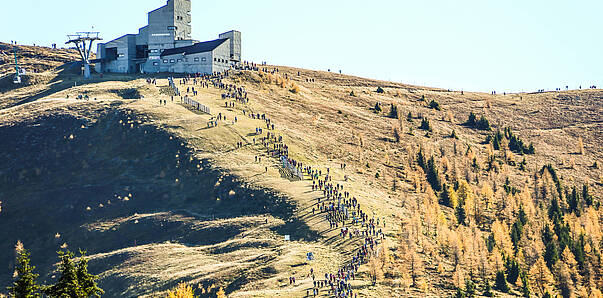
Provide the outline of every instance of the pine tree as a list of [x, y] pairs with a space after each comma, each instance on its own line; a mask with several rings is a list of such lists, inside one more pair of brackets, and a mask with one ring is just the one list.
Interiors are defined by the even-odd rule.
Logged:
[[426, 131], [431, 132], [432, 130], [432, 128], [428, 119], [426, 118], [422, 118], [422, 120], [421, 124], [419, 128]]
[[471, 127], [475, 127], [475, 126], [477, 122], [477, 118], [476, 116], [472, 111], [469, 116], [468, 121], [467, 120], [466, 125]]
[[522, 289], [521, 287], [523, 297], [528, 298], [531, 296], [531, 290], [530, 292], [529, 281], [526, 272], [522, 272], [521, 277], [522, 285]]
[[426, 175], [427, 173], [427, 179], [430, 184], [431, 185], [433, 190], [438, 192], [442, 190], [441, 179], [440, 179], [437, 167], [435, 164], [435, 162], [433, 155], [428, 161]]
[[96, 297], [100, 298], [104, 291], [97, 285], [96, 280], [99, 278], [89, 273], [88, 272], [88, 260], [86, 257], [86, 251], [80, 251], [80, 258], [76, 266], [76, 272], [78, 283], [81, 288], [83, 292], [85, 297]]
[[476, 287], [474, 283], [469, 279], [467, 280], [466, 281], [466, 285], [465, 289], [466, 297], [471, 298], [475, 297], [476, 291]]
[[381, 104], [378, 102], [375, 104], [374, 111], [378, 113], [382, 112]]
[[461, 204], [456, 208], [456, 212], [455, 212], [458, 224], [460, 225], [463, 224], [463, 225], [465, 224], [466, 216], [465, 209], [463, 205]]
[[391, 118], [397, 119], [398, 117], [398, 109], [396, 105], [392, 103], [390, 107], [390, 111], [389, 116]]
[[22, 246], [21, 242], [18, 242], [16, 248], [17, 257], [15, 270], [16, 272], [16, 278], [13, 284], [13, 286], [9, 288], [11, 298], [12, 297], [25, 298], [40, 297], [39, 291], [40, 289], [36, 281], [39, 275], [34, 273], [35, 266], [30, 265], [30, 253]]
[[510, 289], [507, 283], [504, 272], [502, 271], [497, 271], [496, 277], [496, 281], [495, 288], [500, 291], [506, 293], [510, 290]]
[[508, 257], [506, 260], [505, 265], [506, 269], [507, 281], [512, 284], [516, 283], [519, 277], [520, 273], [520, 269], [519, 264], [516, 260], [511, 258], [512, 257]]
[[492, 291], [492, 289], [489, 281], [487, 280], [486, 279], [486, 284], [485, 289], [483, 295], [487, 297], [493, 297], [494, 295]]
[[61, 275], [58, 281], [55, 285], [44, 287], [43, 292], [47, 295], [53, 297], [61, 297], [65, 296], [70, 297], [84, 297], [84, 294], [78, 283], [77, 278], [77, 273], [75, 264], [73, 261], [74, 254], [69, 251], [64, 252], [59, 250], [58, 254], [61, 261], [59, 265], [59, 270]]
[[559, 258], [559, 254], [557, 244], [553, 241], [551, 241], [546, 244], [545, 251], [543, 256], [546, 263], [549, 268], [553, 268], [553, 267], [557, 262]]
[[97, 277], [88, 273], [87, 268], [87, 260], [85, 257], [85, 252], [80, 252], [81, 256], [79, 262], [75, 263], [73, 260], [75, 255], [69, 251], [59, 251], [58, 254], [61, 261], [58, 268], [61, 275], [57, 283], [51, 286], [47, 286], [42, 289], [43, 293], [52, 297], [65, 297], [85, 298], [93, 296], [96, 297], [101, 297], [104, 291], [98, 287], [95, 281]]

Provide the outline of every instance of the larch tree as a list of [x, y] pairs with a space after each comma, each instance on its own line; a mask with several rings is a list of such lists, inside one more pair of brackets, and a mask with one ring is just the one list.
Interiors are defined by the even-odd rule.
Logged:
[[567, 269], [573, 282], [573, 284], [577, 285], [581, 284], [582, 278], [578, 271], [578, 264], [573, 254], [570, 250], [569, 247], [565, 247], [565, 248], [562, 253], [561, 256], [562, 261], [567, 265]]
[[545, 292], [550, 291], [551, 286], [554, 285], [555, 280], [546, 263], [544, 258], [540, 257], [534, 264], [530, 269], [531, 274], [529, 275], [532, 279], [532, 284], [536, 286], [536, 288], [541, 296], [544, 295]]

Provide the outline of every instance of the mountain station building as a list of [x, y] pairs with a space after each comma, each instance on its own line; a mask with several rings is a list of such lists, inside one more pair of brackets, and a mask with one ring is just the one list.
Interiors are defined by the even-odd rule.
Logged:
[[166, 5], [148, 13], [148, 25], [139, 29], [139, 34], [128, 34], [106, 43], [97, 45], [97, 56], [95, 70], [99, 73], [151, 73], [168, 72], [172, 73], [207, 74], [222, 73], [241, 64], [241, 33], [237, 31], [231, 31], [220, 34], [216, 40], [201, 42], [191, 39], [191, 0], [168, 0]]

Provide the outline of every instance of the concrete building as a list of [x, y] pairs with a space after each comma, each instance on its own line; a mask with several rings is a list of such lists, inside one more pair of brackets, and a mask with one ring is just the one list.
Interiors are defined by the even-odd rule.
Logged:
[[138, 34], [128, 34], [103, 44], [98, 44], [95, 70], [100, 73], [156, 73], [161, 72], [210, 74], [227, 70], [241, 62], [241, 33], [237, 31], [231, 31], [220, 34], [218, 39], [205, 42], [199, 42], [191, 39], [192, 30], [191, 23], [191, 0], [168, 0], [166, 5], [148, 13], [148, 25], [139, 29]]

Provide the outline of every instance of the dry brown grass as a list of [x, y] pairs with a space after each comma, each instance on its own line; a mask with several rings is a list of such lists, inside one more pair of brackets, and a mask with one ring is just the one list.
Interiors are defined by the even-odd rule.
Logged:
[[[388, 235], [398, 236], [401, 218], [422, 208], [432, 193], [415, 161], [417, 144], [424, 144], [425, 151], [436, 155], [441, 172], [461, 179], [468, 176], [472, 187], [479, 187], [495, 208], [503, 195], [499, 187], [507, 176], [513, 185], [522, 189], [527, 185], [525, 177], [548, 163], [558, 165], [567, 161], [568, 148], [575, 148], [571, 135], [583, 135], [590, 150], [575, 158], [576, 167], [559, 169], [560, 175], [593, 184], [592, 192], [599, 196], [602, 192], [601, 169], [586, 169], [583, 165], [602, 158], [600, 124], [591, 122], [603, 113], [592, 98], [599, 96], [601, 91], [568, 92], [566, 96], [580, 96], [580, 100], [572, 103], [571, 115], [566, 115], [568, 104], [551, 94], [523, 95], [524, 101], [468, 92], [463, 97], [441, 90], [282, 67], [281, 74], [302, 72], [302, 77], [313, 77], [320, 85], [292, 79], [290, 84], [295, 84], [304, 90], [294, 101], [281, 100], [291, 94], [286, 80], [270, 74], [244, 74], [233, 79], [245, 84], [250, 94], [251, 102], [247, 109], [268, 114], [282, 129], [275, 133], [284, 135], [295, 159], [323, 169], [330, 166], [335, 180], [355, 195], [372, 216], [388, 218]], [[171, 127], [170, 132], [181, 136], [200, 152], [200, 156], [211, 158], [220, 166], [253, 185], [270, 188], [283, 193], [300, 204], [298, 216], [318, 230], [330, 236], [319, 219], [302, 211], [315, 201], [304, 181], [293, 183], [283, 180], [269, 162], [257, 166], [251, 161], [258, 152], [253, 149], [234, 150], [234, 143], [245, 137], [258, 123], [243, 118], [238, 125], [209, 130], [199, 130], [207, 117], [195, 114], [178, 105], [159, 107], [148, 101], [128, 102], [128, 107], [154, 117], [154, 125]], [[495, 127], [511, 126], [523, 139], [536, 144], [536, 156], [525, 156], [528, 163], [526, 173], [505, 164], [496, 172], [484, 173], [483, 166], [488, 156], [506, 154], [483, 144], [486, 134], [457, 124], [451, 115], [456, 115], [462, 123], [471, 110], [478, 113], [485, 101], [489, 119]], [[277, 278], [247, 286], [235, 294], [242, 296], [301, 296], [306, 292], [282, 287], [277, 279], [301, 272], [293, 267], [306, 250], [322, 251], [327, 256], [315, 270], [336, 266], [342, 260], [337, 257], [337, 250], [355, 248], [353, 244], [326, 244], [320, 242], [317, 249], [306, 242], [276, 246], [288, 254], [276, 264]], [[408, 291], [421, 290], [416, 296], [448, 296], [454, 264], [447, 258], [436, 261], [435, 253], [421, 254], [431, 266], [425, 273], [425, 284], [418, 283]], [[445, 206], [437, 212], [439, 237], [445, 237], [450, 246], [441, 248], [464, 261], [463, 252], [471, 248], [460, 239], [483, 236], [451, 227], [455, 220], [453, 212]], [[135, 260], [150, 266], [144, 259], [152, 259], [170, 268], [176, 268], [183, 262], [206, 256], [201, 249], [162, 246], [163, 252], [150, 248]], [[398, 123], [368, 110], [377, 100], [385, 106], [402, 98], [410, 99], [399, 112], [405, 111]], [[432, 120], [434, 133], [429, 139], [418, 133], [414, 136], [404, 132], [419, 126], [405, 120], [408, 111], [415, 115], [422, 114]], [[233, 254], [209, 258], [207, 264], [195, 264], [214, 275], [218, 267], [244, 263], [245, 259]], [[198, 99], [212, 108], [215, 113], [222, 112], [231, 117], [240, 111], [227, 111], [219, 106], [219, 91], [211, 89], [203, 92]], [[385, 276], [374, 289], [361, 288], [360, 293], [367, 296], [385, 297], [396, 296], [385, 284], [389, 282]], [[425, 108], [422, 104], [412, 102], [423, 95], [440, 103], [445, 113]], [[376, 86], [395, 87], [396, 93], [375, 94]], [[93, 84], [82, 88], [101, 93], [108, 86]], [[162, 96], [152, 88], [142, 92], [148, 99]], [[392, 144], [386, 139], [399, 128], [399, 143]], [[393, 170], [381, 172], [381, 179], [375, 179], [375, 168], [397, 167]], [[148, 269], [138, 265], [130, 271], [113, 271], [129, 275]], [[427, 253], [430, 242], [434, 246], [433, 239], [425, 237], [419, 240]], [[475, 157], [482, 169], [477, 173], [473, 172], [471, 164]], [[391, 182], [401, 176], [397, 190], [392, 192]], [[344, 162], [349, 166], [347, 172], [339, 171], [337, 165]], [[459, 141], [447, 137], [452, 129], [459, 135]], [[508, 207], [500, 213], [513, 215], [513, 207]], [[507, 152], [506, 157], [518, 161], [522, 159]], [[252, 253], [257, 256], [267, 252], [260, 249]], [[492, 182], [497, 182], [497, 192], [492, 191]], [[386, 266], [375, 263], [374, 267], [383, 270]], [[137, 81], [122, 84], [137, 87]], [[356, 97], [349, 97], [350, 90], [356, 91]], [[276, 237], [262, 232], [259, 237]], [[266, 84], [276, 84], [276, 88], [266, 88]], [[480, 180], [480, 185], [473, 185], [476, 177]], [[447, 153], [441, 158], [440, 147]], [[264, 175], [264, 165], [270, 168]], [[343, 182], [344, 174], [351, 178]], [[458, 279], [466, 277], [457, 272]], [[252, 270], [241, 265], [241, 270]], [[457, 146], [458, 155], [452, 154]], [[381, 277], [376, 268], [373, 273]]]

